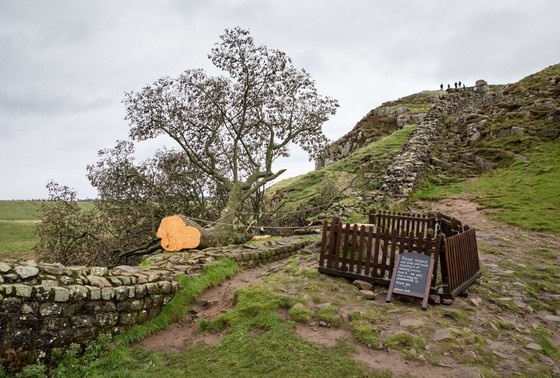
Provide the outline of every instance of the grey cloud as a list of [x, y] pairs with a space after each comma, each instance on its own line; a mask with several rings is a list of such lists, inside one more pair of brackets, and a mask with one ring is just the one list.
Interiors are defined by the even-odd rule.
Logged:
[[[340, 99], [339, 113], [324, 127], [333, 139], [347, 132], [372, 108], [383, 102], [425, 89], [437, 88], [440, 82], [484, 78], [493, 83], [517, 80], [558, 61], [560, 25], [557, 19], [560, 8], [558, 0], [519, 1], [509, 0], [434, 1], [298, 0], [248, 0], [170, 1], [121, 0], [112, 2], [63, 0], [0, 1], [0, 180], [9, 175], [19, 178], [0, 188], [0, 198], [45, 196], [44, 185], [50, 177], [74, 187], [82, 194], [93, 192], [85, 179], [85, 164], [95, 161], [97, 149], [113, 146], [115, 140], [126, 138], [128, 130], [121, 101], [125, 91], [137, 90], [165, 75], [174, 76], [188, 68], [203, 68], [214, 74], [206, 56], [224, 29], [238, 26], [250, 29], [256, 43], [285, 51], [298, 67], [305, 68], [315, 80], [320, 93]], [[288, 167], [288, 175], [313, 168], [302, 154], [295, 152], [291, 159], [280, 163]], [[5, 164], [22, 150], [28, 151], [25, 163]], [[138, 149], [144, 155], [157, 147], [158, 141]]]

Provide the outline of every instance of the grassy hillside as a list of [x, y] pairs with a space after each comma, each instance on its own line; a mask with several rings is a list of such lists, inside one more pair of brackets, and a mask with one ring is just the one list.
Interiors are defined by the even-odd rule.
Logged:
[[[291, 212], [304, 206], [313, 207], [321, 207], [335, 198], [340, 203], [351, 203], [354, 199], [356, 192], [372, 190], [376, 187], [381, 176], [407, 140], [411, 132], [415, 129], [415, 125], [410, 125], [376, 141], [356, 151], [347, 158], [338, 161], [320, 170], [315, 171], [279, 182], [268, 189], [267, 194], [268, 198], [276, 198], [275, 205], [282, 204], [281, 212]], [[364, 214], [353, 214], [353, 220], [362, 222]]]
[[[463, 109], [442, 121], [446, 126], [434, 155], [445, 162], [444, 167], [435, 169], [429, 174], [421, 189], [412, 199], [435, 199], [456, 195], [469, 196], [488, 209], [494, 218], [518, 226], [534, 230], [560, 233], [560, 170], [558, 163], [560, 156], [560, 64], [549, 67], [514, 84], [490, 86], [491, 94], [475, 108]], [[306, 203], [319, 204], [325, 185], [336, 186], [338, 190], [346, 188], [338, 202], [344, 203], [350, 201], [357, 191], [375, 189], [379, 179], [407, 139], [414, 127], [406, 127], [355, 151], [351, 155], [317, 171], [279, 183], [269, 189], [269, 196], [281, 197], [286, 209], [294, 209]], [[419, 112], [428, 110], [431, 105], [432, 93], [408, 96], [398, 101], [382, 104], [387, 109], [406, 107]], [[480, 139], [473, 141], [466, 136], [473, 123], [482, 122]], [[487, 162], [486, 170], [482, 172], [480, 167], [466, 161], [465, 156]], [[375, 119], [371, 118], [367, 128], [372, 129], [386, 127], [383, 123], [375, 123]], [[359, 123], [353, 131], [364, 127]], [[361, 216], [357, 213], [352, 220], [356, 220]]]
[[[441, 149], [456, 152], [448, 163], [449, 167], [461, 165], [464, 156], [471, 155], [487, 161], [493, 167], [474, 177], [472, 171], [461, 174], [457, 172], [441, 172], [437, 174], [456, 177], [457, 183], [444, 183], [432, 175], [413, 199], [435, 199], [456, 195], [469, 196], [486, 208], [494, 218], [514, 225], [533, 230], [560, 233], [560, 168], [558, 164], [560, 158], [560, 63], [527, 77], [516, 83], [498, 87], [495, 96], [467, 114], [459, 113], [447, 120], [448, 131], [442, 138], [442, 145], [448, 140], [454, 141]], [[457, 144], [457, 140], [464, 136], [471, 124], [484, 121], [479, 140]]]
[[485, 173], [475, 179], [466, 179], [456, 183], [439, 186], [427, 180], [420, 190], [414, 195], [413, 199], [427, 200], [435, 200], [458, 195], [471, 197], [487, 209], [492, 217], [498, 220], [531, 230], [552, 232], [560, 234], [560, 168], [560, 142], [541, 142], [536, 143], [513, 162], [507, 166], [498, 168]]

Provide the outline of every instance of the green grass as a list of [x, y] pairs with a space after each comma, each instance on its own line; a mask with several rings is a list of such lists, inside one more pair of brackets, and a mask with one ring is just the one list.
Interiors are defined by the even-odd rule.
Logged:
[[540, 143], [525, 153], [528, 162], [517, 162], [508, 168], [499, 168], [481, 176], [478, 180], [466, 186], [466, 190], [470, 191], [481, 204], [488, 208], [497, 209], [493, 216], [498, 220], [533, 230], [560, 233], [560, 171], [558, 163], [560, 159], [560, 146], [557, 142]]
[[415, 130], [416, 126], [408, 126], [395, 132], [353, 152], [348, 158], [338, 161], [326, 167], [325, 170], [330, 171], [334, 171], [355, 172], [360, 170], [360, 167], [365, 157], [369, 156], [372, 161], [380, 161], [385, 159], [389, 159], [398, 153], [409, 137], [411, 132]]
[[22, 257], [32, 257], [33, 253], [32, 251], [34, 246], [38, 241], [38, 237], [35, 233], [36, 229], [36, 222], [32, 221], [0, 221], [0, 259]]
[[[381, 175], [399, 152], [411, 133], [417, 127], [413, 126], [408, 126], [355, 151], [351, 156], [334, 163], [320, 170], [315, 171], [279, 182], [267, 189], [268, 196], [272, 197], [282, 192], [282, 201], [287, 202], [281, 211], [288, 211], [296, 209], [301, 205], [308, 205], [317, 206], [324, 205], [325, 198], [321, 195], [326, 189], [330, 189], [334, 186], [341, 189], [349, 185], [352, 180], [363, 173], [362, 165], [367, 161], [376, 162], [374, 172], [368, 172], [368, 177], [355, 180], [351, 186], [354, 189], [359, 188], [374, 189], [377, 185], [377, 180], [369, 177], [373, 175]], [[324, 202], [316, 203], [321, 198]]]
[[[42, 201], [0, 201], [0, 259], [11, 258], [34, 258], [33, 248], [39, 240], [36, 234], [36, 226], [40, 219], [42, 207], [46, 202]], [[93, 206], [93, 202], [79, 202], [79, 206], [84, 208]]]
[[38, 239], [35, 233], [36, 229], [36, 222], [40, 220], [41, 205], [41, 201], [0, 201], [0, 259], [21, 257], [26, 258], [32, 258], [33, 254], [32, 250]]
[[406, 332], [400, 332], [393, 335], [384, 341], [384, 344], [390, 348], [400, 350], [404, 354], [406, 358], [410, 359], [414, 357], [414, 353], [411, 353], [411, 349], [415, 349], [416, 351], [420, 351], [424, 349], [427, 344], [426, 340], [422, 337], [416, 336]]
[[485, 173], [475, 180], [470, 182], [465, 181], [442, 186], [438, 186], [428, 181], [422, 187], [414, 196], [413, 200], [436, 200], [460, 194], [467, 194], [485, 207], [491, 210], [490, 215], [495, 219], [531, 230], [560, 233], [560, 167], [560, 146], [558, 142], [535, 142], [530, 149], [524, 152], [526, 161], [515, 161], [511, 166], [498, 168]]
[[373, 329], [371, 324], [365, 318], [360, 320], [356, 320], [352, 321], [351, 326], [353, 333], [354, 337], [361, 342], [369, 346], [377, 346], [378, 342], [379, 342], [378, 333]]
[[41, 204], [44, 202], [38, 201], [0, 201], [0, 221], [37, 221], [40, 219], [41, 209]]
[[543, 353], [549, 357], [553, 358], [560, 359], [560, 350], [550, 339], [551, 334], [550, 331], [541, 327], [538, 327], [533, 330], [533, 336], [535, 337], [536, 341], [543, 349]]

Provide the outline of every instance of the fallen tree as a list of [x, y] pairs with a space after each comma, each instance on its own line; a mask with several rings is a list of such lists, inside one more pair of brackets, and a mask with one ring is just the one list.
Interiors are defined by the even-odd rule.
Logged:
[[251, 239], [250, 235], [218, 228], [205, 229], [195, 222], [182, 215], [174, 215], [163, 218], [157, 232], [157, 236], [161, 239], [160, 243], [162, 248], [167, 251], [180, 251], [184, 249], [202, 249], [210, 247], [222, 246], [230, 244], [238, 244], [243, 243]]
[[211, 247], [216, 247], [234, 244], [240, 244], [244, 243], [253, 237], [246, 233], [235, 232], [222, 229], [206, 229], [183, 215], [178, 214], [164, 217], [161, 221], [155, 237], [141, 247], [126, 251], [116, 250], [118, 254], [118, 259], [114, 266], [120, 264], [121, 259], [136, 256], [140, 256], [160, 251], [178, 252], [183, 250], [196, 249], [203, 249]]

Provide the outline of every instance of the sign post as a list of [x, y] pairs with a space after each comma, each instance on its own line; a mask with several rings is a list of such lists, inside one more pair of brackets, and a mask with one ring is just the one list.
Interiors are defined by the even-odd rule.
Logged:
[[414, 297], [423, 298], [422, 305], [422, 309], [426, 311], [429, 295], [431, 278], [433, 273], [434, 261], [430, 256], [418, 253], [402, 253], [396, 257], [396, 261], [387, 296], [386, 301], [390, 302], [393, 293], [401, 295], [405, 295]]

